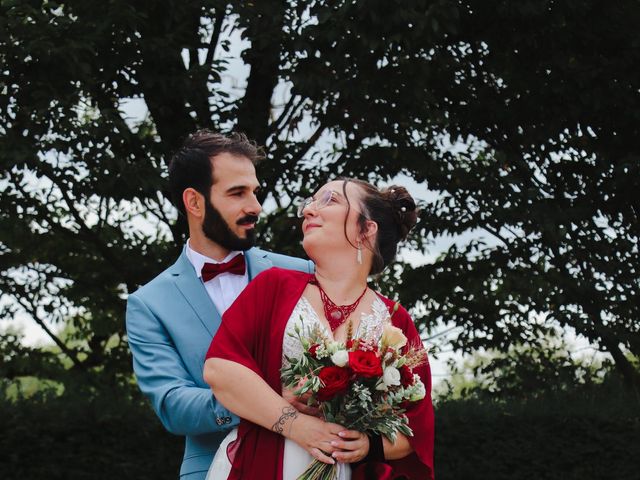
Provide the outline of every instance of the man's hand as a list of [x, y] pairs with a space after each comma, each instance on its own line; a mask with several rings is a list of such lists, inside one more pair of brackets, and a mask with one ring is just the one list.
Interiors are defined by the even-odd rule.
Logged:
[[311, 392], [308, 392], [303, 395], [299, 397], [295, 395], [291, 389], [283, 388], [282, 395], [284, 399], [300, 412], [304, 414], [317, 417], [321, 417], [321, 413], [319, 408], [307, 405], [308, 400], [311, 396]]

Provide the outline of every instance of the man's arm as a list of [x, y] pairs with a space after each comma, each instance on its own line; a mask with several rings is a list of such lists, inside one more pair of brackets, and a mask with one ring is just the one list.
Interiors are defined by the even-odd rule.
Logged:
[[133, 293], [128, 299], [126, 317], [128, 340], [133, 357], [133, 367], [140, 389], [150, 399], [152, 406], [165, 428], [172, 433], [180, 435], [195, 435], [226, 430], [238, 424], [238, 418], [217, 402], [210, 389], [197, 386], [184, 364], [182, 358], [173, 342], [160, 322], [144, 302]]

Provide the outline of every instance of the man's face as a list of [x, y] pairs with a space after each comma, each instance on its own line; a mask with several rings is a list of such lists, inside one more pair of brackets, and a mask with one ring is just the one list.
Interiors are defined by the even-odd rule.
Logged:
[[205, 214], [202, 226], [205, 236], [214, 242], [229, 250], [247, 250], [255, 244], [255, 225], [262, 207], [255, 196], [259, 186], [254, 166], [248, 158], [227, 153], [222, 153], [213, 157], [213, 183], [208, 200], [205, 204]]

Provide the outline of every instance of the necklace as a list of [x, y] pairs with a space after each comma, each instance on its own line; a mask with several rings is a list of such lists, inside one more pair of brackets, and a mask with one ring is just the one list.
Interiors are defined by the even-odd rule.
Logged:
[[324, 314], [328, 322], [332, 332], [333, 332], [344, 323], [357, 307], [361, 300], [364, 296], [368, 289], [367, 285], [361, 295], [352, 304], [344, 305], [336, 305], [329, 297], [320, 284], [315, 276], [313, 276], [309, 283], [317, 286], [319, 290], [320, 296], [323, 306]]

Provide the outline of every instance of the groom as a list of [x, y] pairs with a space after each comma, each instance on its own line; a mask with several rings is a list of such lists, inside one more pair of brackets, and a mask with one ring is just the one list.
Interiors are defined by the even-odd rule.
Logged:
[[206, 351], [221, 322], [221, 316], [242, 290], [258, 273], [273, 266], [313, 272], [312, 262], [254, 249], [255, 225], [262, 207], [255, 196], [259, 186], [254, 166], [260, 155], [254, 144], [241, 134], [226, 136], [206, 131], [199, 131], [188, 138], [183, 146], [174, 156], [169, 167], [169, 183], [175, 205], [188, 220], [189, 238], [175, 264], [128, 297], [126, 318], [128, 339], [133, 358], [134, 369], [140, 389], [147, 396], [165, 428], [172, 433], [186, 436], [185, 452], [180, 472], [181, 480], [203, 480], [218, 446], [229, 430], [238, 423], [238, 418], [216, 401], [202, 376]]

